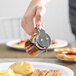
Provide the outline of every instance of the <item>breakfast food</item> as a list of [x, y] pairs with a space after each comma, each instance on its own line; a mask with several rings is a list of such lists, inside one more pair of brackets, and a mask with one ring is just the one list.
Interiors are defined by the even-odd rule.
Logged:
[[69, 55], [71, 54], [57, 54], [56, 56], [63, 59], [70, 61], [75, 61], [76, 59], [76, 55], [71, 55], [73, 54]]
[[48, 71], [44, 70], [40, 71], [40, 69], [36, 69], [31, 75], [22, 75], [25, 76], [61, 76], [61, 74], [60, 70], [52, 70]]
[[53, 50], [56, 51], [54, 52], [58, 54], [64, 52], [69, 52], [71, 50], [68, 48], [59, 48], [61, 49], [57, 49]]
[[41, 75], [41, 71], [38, 69], [34, 71], [30, 76], [40, 76]]
[[[13, 70], [15, 73], [22, 74], [22, 76], [61, 76], [61, 74], [60, 70], [50, 70], [48, 71], [46, 70], [34, 69], [34, 66], [28, 62], [16, 62], [14, 63], [8, 67]], [[14, 73], [10, 71], [9, 71], [9, 74]], [[9, 76], [10, 76], [11, 75], [9, 75]], [[13, 76], [14, 76], [14, 75], [13, 74]]]
[[[21, 48], [25, 47], [25, 42], [29, 39], [22, 39], [21, 41], [13, 44], [14, 46], [19, 47], [23, 47]], [[61, 45], [63, 43], [56, 41], [58, 40], [52, 40], [52, 45], [51, 43], [50, 47], [53, 47]]]
[[76, 49], [74, 48], [59, 48], [61, 49], [56, 49], [54, 50], [56, 54], [57, 52], [58, 54], [61, 53], [66, 52], [64, 53], [69, 53], [76, 54]]
[[14, 46], [19, 47], [25, 47], [25, 42], [28, 40], [26, 39], [22, 39], [21, 41], [13, 44]]
[[9, 68], [11, 68], [15, 73], [24, 74], [29, 74], [33, 72], [34, 70], [34, 66], [28, 62], [15, 62], [15, 63], [9, 66]]
[[42, 75], [43, 76], [47, 76], [45, 75], [49, 72], [45, 70], [43, 70], [41, 71]]
[[56, 41], [58, 40], [52, 40], [52, 45], [51, 43], [50, 47], [55, 47], [61, 45], [63, 43]]
[[22, 43], [14, 43], [13, 45], [16, 47], [24, 47], [25, 42], [20, 42]]
[[74, 48], [62, 48], [60, 49], [55, 49], [56, 56], [61, 59], [67, 60], [70, 61], [76, 61], [76, 49]]
[[0, 76], [15, 76], [14, 72], [10, 69], [9, 68], [7, 73], [5, 70], [0, 70]]
[[61, 76], [60, 70], [50, 70], [47, 74], [46, 76]]

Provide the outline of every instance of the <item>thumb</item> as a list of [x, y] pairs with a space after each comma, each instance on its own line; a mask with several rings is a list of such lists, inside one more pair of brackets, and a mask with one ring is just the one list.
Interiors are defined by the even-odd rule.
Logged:
[[37, 26], [41, 25], [42, 20], [43, 16], [44, 15], [46, 10], [45, 7], [39, 6], [38, 6], [36, 10], [36, 14], [35, 19], [36, 25], [39, 25]]

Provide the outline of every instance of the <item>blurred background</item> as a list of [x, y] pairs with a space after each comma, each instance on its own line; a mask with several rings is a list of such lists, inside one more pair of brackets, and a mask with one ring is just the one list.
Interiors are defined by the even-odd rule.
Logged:
[[[31, 0], [0, 0], [0, 43], [6, 42], [10, 40], [19, 39], [26, 37], [28, 37], [28, 36], [21, 27], [20, 20], [21, 22], [21, 19], [25, 12]], [[43, 20], [43, 25], [44, 23], [46, 27], [45, 29], [53, 39], [60, 39], [65, 40], [69, 42], [73, 42], [75, 41], [74, 36], [71, 32], [71, 30], [69, 20], [69, 12], [68, 8], [69, 8], [68, 4], [68, 0], [53, 0], [48, 4], [46, 13]]]
[[[6, 62], [25, 61], [30, 61], [37, 62], [37, 64], [39, 69], [39, 64], [38, 62], [40, 62], [56, 63], [52, 66], [53, 65], [50, 65], [53, 70], [53, 66], [54, 66], [54, 69], [59, 69], [59, 65], [57, 66], [54, 65], [56, 64], [58, 64], [63, 65], [68, 67], [72, 69], [75, 73], [75, 76], [76, 76], [76, 43], [76, 38], [75, 40], [76, 32], [76, 0], [52, 0], [51, 1], [46, 7], [46, 13], [43, 19], [43, 22], [42, 22], [45, 26], [45, 31], [49, 34], [52, 39], [52, 41], [50, 45], [46, 51], [45, 53], [45, 49], [38, 44], [38, 42], [32, 43], [29, 41], [26, 43], [27, 40], [30, 36], [26, 34], [26, 32], [22, 29], [21, 24], [21, 19], [26, 11], [27, 8], [31, 0], [0, 0], [0, 69], [6, 69], [10, 63], [3, 63]], [[63, 67], [63, 68], [60, 66], [61, 75], [64, 76], [69, 76], [69, 73], [72, 76], [70, 70], [67, 69], [69, 68]], [[69, 1], [71, 1], [70, 4], [71, 6], [72, 4], [71, 10], [70, 12], [72, 17], [71, 20], [75, 34], [75, 37], [71, 30], [71, 27], [69, 17]], [[46, 69], [47, 64], [44, 66], [41, 65], [41, 63], [40, 64], [41, 69]], [[59, 49], [57, 50], [60, 52], [58, 53], [55, 52], [58, 51], [54, 49]], [[42, 74], [42, 72], [40, 72], [37, 74]], [[2, 71], [0, 76], [3, 74]], [[47, 69], [48, 71], [48, 67], [49, 67], [48, 65]], [[10, 75], [12, 72], [8, 74]], [[43, 39], [40, 40], [43, 41]], [[33, 42], [35, 40], [31, 41]], [[62, 48], [60, 49], [57, 48]], [[22, 65], [21, 63], [21, 65], [20, 68]], [[48, 74], [46, 75], [48, 76]], [[49, 73], [50, 75], [50, 72]]]

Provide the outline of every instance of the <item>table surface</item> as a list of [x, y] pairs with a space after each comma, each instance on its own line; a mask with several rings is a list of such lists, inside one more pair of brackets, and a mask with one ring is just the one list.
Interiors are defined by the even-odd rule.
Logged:
[[[41, 62], [45, 62], [59, 64], [65, 66], [73, 70], [76, 76], [76, 63], [70, 63], [62, 61], [59, 61], [55, 56], [55, 54], [53, 50], [50, 50], [46, 53], [41, 54], [38, 56], [33, 56], [35, 57], [28, 55], [25, 51], [19, 50], [21, 51], [13, 49], [7, 47], [6, 45], [2, 44], [0, 46], [0, 63], [9, 62], [22, 61], [28, 61]], [[70, 45], [66, 46], [69, 47], [70, 47]]]
[[57, 60], [59, 59], [54, 58], [50, 59], [52, 58], [16, 58], [8, 59], [10, 58], [6, 58], [4, 59], [0, 59], [0, 63], [9, 62], [22, 61], [26, 61], [39, 62], [44, 62], [48, 63], [46, 62], [51, 63], [62, 65], [67, 67], [73, 70], [74, 72], [74, 76], [76, 76], [76, 63], [70, 63]]
[[[54, 58], [55, 58], [56, 54], [55, 56], [54, 50], [49, 50], [46, 54], [46, 52], [41, 54], [37, 56], [32, 56], [28, 55], [25, 51], [22, 50], [12, 49], [8, 47], [4, 44], [0, 44], [0, 58], [51, 58], [49, 57]], [[66, 46], [69, 47], [70, 47], [70, 45]]]

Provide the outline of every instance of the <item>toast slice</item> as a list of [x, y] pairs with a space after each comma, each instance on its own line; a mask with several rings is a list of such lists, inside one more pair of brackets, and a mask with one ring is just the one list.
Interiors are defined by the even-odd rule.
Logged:
[[38, 69], [33, 72], [34, 73], [22, 75], [23, 76], [42, 76], [42, 74], [40, 70]]
[[41, 73], [42, 76], [46, 76], [48, 72], [49, 71], [43, 70], [41, 71], [42, 75]]
[[54, 70], [50, 70], [47, 74], [46, 76], [53, 76], [54, 72]]
[[35, 70], [33, 73], [26, 75], [22, 75], [25, 76], [61, 76], [61, 74], [60, 70], [52, 70], [48, 71], [44, 70], [41, 71], [39, 69]]
[[46, 76], [61, 76], [60, 70], [50, 70], [47, 74]]
[[42, 74], [40, 70], [41, 69], [36, 69], [38, 70], [35, 70], [31, 76], [42, 76]]

